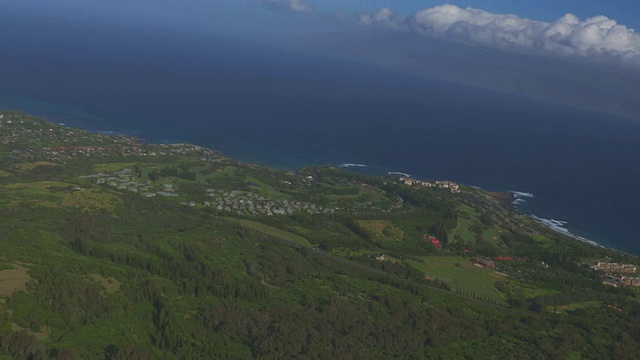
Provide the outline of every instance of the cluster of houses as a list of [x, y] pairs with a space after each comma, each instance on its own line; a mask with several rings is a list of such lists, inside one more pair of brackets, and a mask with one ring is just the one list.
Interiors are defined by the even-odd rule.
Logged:
[[195, 145], [185, 144], [149, 144], [123, 143], [114, 138], [112, 144], [99, 146], [95, 145], [75, 146], [60, 146], [36, 148], [26, 148], [13, 151], [13, 156], [21, 160], [33, 161], [36, 160], [44, 160], [60, 162], [65, 162], [69, 160], [85, 157], [109, 157], [120, 156], [124, 157], [133, 156], [139, 157], [168, 156], [188, 156], [197, 153], [200, 157], [202, 161], [213, 162], [220, 161], [222, 157], [218, 153], [200, 147]]
[[[82, 130], [55, 125], [38, 119], [34, 119], [17, 114], [0, 114], [0, 143], [5, 145], [12, 144], [24, 144], [24, 148], [12, 150], [12, 154], [16, 159], [29, 161], [42, 160], [64, 162], [74, 159], [88, 157], [136, 156], [140, 157], [151, 156], [185, 156], [197, 154], [204, 161], [220, 161], [224, 157], [219, 153], [199, 146], [188, 144], [141, 144], [139, 139], [134, 137], [115, 134], [107, 134]], [[33, 146], [34, 142], [43, 146]], [[73, 146], [67, 144], [78, 144]]]
[[98, 184], [104, 184], [119, 190], [124, 190], [140, 194], [141, 196], [148, 197], [154, 197], [157, 195], [167, 197], [178, 197], [178, 194], [172, 184], [167, 184], [157, 185], [148, 180], [144, 181], [138, 180], [135, 178], [132, 170], [128, 168], [123, 169], [112, 173], [101, 173], [79, 176], [78, 179], [89, 179], [94, 180]]
[[618, 277], [609, 275], [605, 275], [602, 279], [604, 285], [615, 287], [630, 286], [636, 287], [640, 287], [640, 277], [630, 277], [626, 276]]
[[63, 128], [45, 122], [41, 120], [36, 120], [16, 114], [0, 114], [0, 143], [5, 144], [11, 144], [24, 142], [26, 143], [33, 140], [38, 141], [55, 141], [61, 143], [68, 140], [73, 141], [83, 140], [87, 136], [88, 132], [80, 130]]
[[410, 186], [417, 186], [433, 188], [447, 189], [452, 193], [459, 193], [460, 191], [459, 184], [455, 183], [451, 181], [441, 181], [429, 182], [407, 177], [400, 177], [399, 181], [405, 185]]
[[640, 287], [640, 277], [626, 276], [624, 275], [635, 275], [638, 266], [631, 264], [625, 264], [601, 262], [598, 262], [590, 267], [594, 270], [599, 270], [604, 271], [606, 275], [601, 278], [604, 285], [616, 287], [627, 286]]
[[207, 195], [210, 199], [204, 202], [204, 206], [214, 208], [219, 211], [232, 212], [242, 215], [292, 215], [296, 213], [303, 213], [316, 214], [332, 212], [334, 210], [321, 207], [315, 204], [296, 200], [279, 199], [273, 200], [254, 192], [234, 190], [230, 191], [221, 189], [207, 189]]
[[131, 155], [138, 156], [187, 156], [198, 155], [201, 161], [208, 162], [215, 162], [223, 160], [225, 158], [219, 153], [214, 151], [197, 145], [177, 143], [175, 144], [145, 144], [141, 147], [135, 146], [131, 146], [128, 148], [124, 148], [122, 155], [127, 156]]
[[607, 273], [632, 274], [636, 274], [637, 266], [632, 264], [606, 263], [606, 262], [598, 262], [590, 267], [594, 270], [601, 270]]
[[[193, 201], [183, 201], [178, 204], [192, 207], [200, 204], [205, 207], [210, 207], [222, 212], [235, 213], [239, 215], [292, 215], [298, 213], [316, 214], [333, 212], [335, 210], [322, 207], [312, 203], [294, 200], [281, 199], [271, 200], [255, 192], [234, 190], [212, 189], [206, 189], [206, 200], [201, 203]], [[78, 179], [93, 180], [97, 184], [101, 184], [121, 190], [133, 192], [148, 198], [158, 196], [168, 198], [177, 198], [179, 194], [173, 184], [163, 184], [155, 183], [149, 180], [139, 180], [129, 167], [118, 171], [107, 173], [101, 173], [79, 176]]]
[[[110, 135], [63, 127], [48, 123], [42, 120], [33, 119], [16, 114], [0, 115], [0, 130], [0, 144], [25, 144], [25, 148], [13, 151], [12, 155], [18, 159], [31, 160], [65, 161], [73, 158], [87, 156], [110, 156], [117, 155], [117, 146], [125, 146], [138, 143], [136, 138], [119, 135]], [[43, 147], [31, 147], [33, 143], [41, 144]], [[80, 144], [77, 146], [68, 146], [68, 144]]]

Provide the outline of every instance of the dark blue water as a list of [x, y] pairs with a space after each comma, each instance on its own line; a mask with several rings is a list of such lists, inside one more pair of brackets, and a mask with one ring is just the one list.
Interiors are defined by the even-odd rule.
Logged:
[[601, 244], [640, 253], [637, 236], [640, 232], [640, 206], [635, 186], [640, 183], [640, 125], [630, 120], [503, 93], [397, 73], [372, 67], [301, 54], [223, 36], [182, 34], [154, 29], [97, 26], [51, 21], [25, 23], [22, 19], [5, 18], [0, 24], [0, 107], [22, 109], [58, 121], [97, 130], [111, 130], [136, 134], [153, 141], [188, 141], [217, 149], [244, 160], [288, 168], [321, 163], [361, 163], [432, 179], [449, 179], [494, 190], [515, 190], [531, 192], [536, 196], [522, 208], [541, 217], [568, 221], [570, 230]]

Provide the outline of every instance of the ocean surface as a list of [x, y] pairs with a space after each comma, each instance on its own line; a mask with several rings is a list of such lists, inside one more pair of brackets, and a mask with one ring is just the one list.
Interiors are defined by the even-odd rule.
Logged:
[[51, 20], [27, 22], [19, 17], [4, 17], [0, 25], [0, 108], [18, 109], [69, 125], [100, 131], [124, 132], [157, 142], [190, 142], [216, 149], [239, 159], [282, 168], [296, 168], [303, 165], [355, 163], [367, 165], [371, 172], [401, 171], [420, 178], [451, 180], [488, 189], [532, 193], [518, 203], [519, 210], [553, 220], [573, 233], [604, 245], [640, 254], [640, 195], [640, 122], [516, 95], [385, 70], [380, 68], [299, 53], [219, 35], [190, 34], [128, 26], [108, 27]]

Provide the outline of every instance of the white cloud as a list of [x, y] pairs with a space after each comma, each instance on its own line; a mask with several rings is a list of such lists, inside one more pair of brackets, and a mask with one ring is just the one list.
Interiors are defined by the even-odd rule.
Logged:
[[303, 0], [262, 0], [262, 3], [266, 6], [274, 10], [300, 13], [305, 12], [312, 12], [312, 7]]
[[448, 4], [422, 10], [409, 17], [402, 19], [388, 9], [383, 9], [373, 14], [360, 15], [360, 22], [367, 25], [413, 32], [424, 36], [439, 37], [486, 46], [490, 46], [520, 51], [575, 56], [587, 56], [593, 58], [616, 58], [626, 60], [640, 65], [640, 35], [633, 30], [605, 16], [597, 16], [581, 20], [574, 15], [568, 14], [553, 22], [546, 22], [527, 19], [510, 14], [496, 14], [473, 8], [461, 8], [454, 5]]
[[372, 14], [361, 14], [359, 17], [359, 22], [365, 25], [376, 26], [376, 27], [393, 29], [396, 30], [406, 30], [405, 24], [403, 23], [404, 19], [400, 17], [391, 10], [387, 8], [384, 8]]

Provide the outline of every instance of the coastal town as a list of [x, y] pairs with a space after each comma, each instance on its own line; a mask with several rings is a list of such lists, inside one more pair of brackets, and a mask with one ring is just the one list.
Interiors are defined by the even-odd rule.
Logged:
[[397, 180], [403, 184], [409, 186], [423, 187], [444, 189], [448, 190], [452, 193], [456, 194], [461, 192], [460, 185], [454, 182], [446, 180], [438, 181], [433, 182], [420, 180], [408, 177], [401, 177]]

